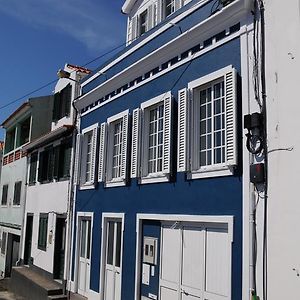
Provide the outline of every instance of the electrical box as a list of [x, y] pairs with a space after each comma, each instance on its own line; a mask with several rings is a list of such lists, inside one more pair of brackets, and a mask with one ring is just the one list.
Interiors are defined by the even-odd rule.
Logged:
[[264, 181], [264, 163], [256, 163], [258, 164], [254, 164], [250, 165], [250, 181], [255, 184], [262, 183], [264, 183], [265, 179]]
[[156, 265], [157, 263], [157, 242], [158, 242], [157, 238], [151, 237], [144, 237], [143, 257], [143, 263], [147, 263], [149, 264]]

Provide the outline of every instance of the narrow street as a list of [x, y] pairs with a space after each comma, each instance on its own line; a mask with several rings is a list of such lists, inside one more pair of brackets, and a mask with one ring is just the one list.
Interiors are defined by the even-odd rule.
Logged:
[[9, 289], [10, 279], [3, 279], [1, 280], [0, 281], [0, 300], [25, 300], [25, 298], [17, 296], [9, 291]]

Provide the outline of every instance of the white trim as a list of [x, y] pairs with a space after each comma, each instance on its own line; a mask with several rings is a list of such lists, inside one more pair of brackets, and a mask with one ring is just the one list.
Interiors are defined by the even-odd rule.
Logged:
[[83, 134], [87, 133], [91, 131], [99, 126], [99, 123], [94, 123], [94, 124], [84, 128], [83, 130], [82, 128], [82, 134]]
[[107, 234], [106, 235], [107, 221], [110, 219], [116, 220], [117, 219], [121, 220], [122, 232], [121, 246], [120, 265], [121, 272], [120, 273], [121, 278], [120, 283], [121, 284], [120, 291], [122, 291], [121, 286], [122, 288], [122, 278], [123, 258], [124, 236], [125, 213], [102, 213], [101, 230], [101, 248], [100, 261], [99, 284], [100, 300], [105, 300], [104, 297], [105, 277], [104, 273], [105, 273], [106, 248], [106, 244]]
[[159, 29], [153, 33], [136, 45], [130, 49], [125, 53], [106, 66], [104, 67], [95, 74], [86, 80], [82, 85], [83, 87], [87, 84], [92, 81], [99, 76], [100, 76], [109, 69], [125, 58], [133, 53], [153, 39], [168, 29], [174, 26], [175, 25], [172, 25], [177, 23], [206, 3], [210, 1], [211, 0], [202, 0], [194, 6], [193, 6], [189, 9], [173, 19], [172, 20], [172, 24], [168, 23], [167, 23]]
[[200, 170], [194, 171], [187, 173], [187, 178], [189, 179], [193, 179], [208, 178], [226, 176], [230, 176], [234, 174], [234, 172], [233, 168], [229, 168], [227, 165], [221, 167], [216, 166], [212, 166], [211, 168], [204, 169], [204, 168]]
[[[249, 176], [249, 167], [253, 160], [252, 156], [245, 147], [245, 139], [243, 136], [243, 174], [242, 178], [243, 198], [243, 209], [242, 226], [243, 230], [242, 234], [243, 238], [242, 255], [242, 300], [248, 300], [252, 299], [251, 294], [253, 276], [252, 275], [253, 264], [252, 259], [252, 251], [253, 233], [251, 228], [253, 224], [252, 215], [253, 187], [251, 187]], [[244, 26], [245, 30], [240, 39], [241, 56], [242, 100], [242, 116], [253, 112], [254, 108], [253, 102], [254, 100], [252, 78], [252, 62], [250, 53], [253, 53], [253, 42], [252, 44], [253, 36], [253, 24], [251, 23], [248, 26], [247, 22], [253, 22], [247, 19]]]
[[[102, 103], [99, 104], [95, 106], [87, 111], [82, 113], [81, 116], [84, 116], [97, 109], [109, 103], [114, 100], [115, 100], [136, 89], [150, 82], [183, 65], [211, 51], [216, 48], [220, 47], [221, 45], [225, 44], [238, 37], [243, 32], [239, 31], [219, 41], [214, 43], [210, 46], [207, 47], [201, 50], [197, 53], [193, 55], [190, 55], [186, 58], [180, 61], [176, 64], [167, 68], [164, 70], [154, 75], [149, 77], [148, 79], [144, 80], [130, 88], [129, 88], [117, 95], [110, 98]], [[103, 87], [103, 83], [101, 86], [97, 87], [91, 91], [81, 97], [82, 100], [87, 96], [91, 94], [91, 93], [98, 92], [98, 88], [99, 88]], [[95, 95], [94, 98], [96, 99], [100, 97], [100, 95]]]
[[124, 116], [129, 114], [129, 109], [125, 110], [119, 113], [108, 118], [107, 117], [107, 122], [108, 124], [113, 122], [124, 117]]
[[212, 81], [214, 81], [225, 76], [226, 74], [227, 73], [232, 71], [233, 67], [234, 66], [231, 65], [227, 66], [214, 72], [197, 79], [193, 81], [189, 82], [188, 87], [189, 89], [193, 89], [206, 84]]
[[[232, 255], [233, 231], [234, 220], [234, 216], [213, 216], [189, 215], [152, 214], [137, 214], [136, 217], [136, 264], [135, 287], [135, 300], [139, 300], [141, 295], [140, 296], [140, 291], [141, 267], [140, 267], [142, 243], [142, 220], [150, 220], [178, 222], [196, 223], [205, 224], [206, 226], [210, 224], [227, 224], [228, 228], [228, 234], [231, 242], [230, 247], [231, 256], [230, 257], [230, 265], [231, 267]], [[231, 269], [230, 284], [229, 299], [231, 299], [231, 295], [232, 285], [231, 287], [232, 279], [232, 271]]]
[[[107, 153], [110, 154], [114, 151], [112, 151], [113, 146], [112, 141], [113, 140], [111, 124], [112, 123], [116, 121], [122, 121], [122, 134], [123, 134], [125, 123], [124, 125], [123, 118], [126, 116], [130, 117], [129, 116], [129, 109], [128, 109], [119, 113], [108, 118], [107, 119], [107, 134], [105, 142], [106, 144], [106, 155], [104, 159], [105, 163], [105, 167], [106, 166], [104, 171], [105, 175], [104, 187], [108, 187], [106, 188], [112, 187], [125, 186], [127, 178], [122, 178], [121, 176], [116, 178], [112, 178], [111, 180], [108, 180], [108, 168], [112, 169], [113, 162], [112, 161], [112, 157], [108, 157]], [[127, 142], [128, 143], [129, 142], [129, 138], [128, 137]], [[128, 149], [128, 145], [126, 145], [126, 149]], [[126, 164], [128, 164], [129, 163], [127, 159]], [[123, 137], [122, 139], [122, 146], [123, 144]], [[120, 168], [122, 168], [122, 164], [121, 163]]]
[[[90, 189], [94, 189], [96, 184], [96, 178], [94, 181], [82, 182], [82, 178], [85, 174], [86, 168], [85, 163], [86, 165], [86, 159], [87, 158], [83, 159], [84, 151], [82, 151], [86, 146], [85, 135], [91, 132], [93, 136], [93, 131], [98, 128], [99, 124], [100, 123], [95, 123], [91, 125], [82, 129], [82, 139], [81, 146], [82, 148], [80, 152], [80, 160], [79, 158], [80, 167], [79, 169], [80, 171], [78, 175], [79, 177], [79, 189], [82, 190]], [[96, 146], [92, 148], [91, 152], [93, 149], [94, 148], [96, 152], [97, 147], [97, 135], [95, 140]], [[93, 160], [91, 157], [91, 163], [96, 163], [96, 161], [93, 162]], [[91, 165], [91, 173], [93, 168]], [[93, 140], [92, 143], [94, 143]]]
[[94, 183], [86, 183], [84, 184], [79, 186], [79, 190], [86, 190], [95, 189], [95, 185], [97, 184]]
[[151, 99], [146, 101], [140, 104], [142, 105], [140, 106], [142, 109], [146, 109], [163, 101], [165, 96], [169, 93], [171, 92], [167, 92], [165, 93], [164, 93]]
[[140, 185], [141, 184], [158, 183], [168, 182], [170, 181], [170, 177], [168, 175], [164, 174], [161, 172], [157, 173], [149, 174], [149, 175], [145, 177], [141, 177], [139, 180]]
[[[228, 5], [221, 11], [209, 17], [185, 32], [144, 57], [123, 70], [123, 71], [115, 75], [111, 78], [87, 93], [75, 102], [78, 108], [81, 109], [91, 104], [93, 99], [99, 99], [112, 91], [115, 86], [122, 86], [135, 78], [137, 74], [141, 74], [141, 70], [145, 70], [146, 65], [148, 70], [150, 70], [165, 62], [169, 59], [181, 53], [179, 49], [183, 51], [195, 46], [195, 40], [204, 41], [204, 40], [213, 36], [217, 33], [225, 28], [234, 24], [240, 21], [241, 14], [245, 12], [245, 8], [240, 2], [244, 0], [237, 0]], [[227, 37], [228, 38], [240, 35], [234, 34]], [[173, 66], [177, 68], [180, 64], [178, 63]], [[84, 82], [83, 86], [87, 84], [89, 82]], [[216, 42], [214, 44], [221, 44], [223, 43]], [[224, 42], [226, 38], [219, 41]], [[117, 95], [118, 97], [123, 93]], [[202, 55], [204, 53], [200, 51]], [[194, 57], [199, 57], [195, 55]]]
[[74, 292], [78, 293], [78, 271], [79, 253], [80, 249], [79, 248], [80, 244], [79, 246], [80, 240], [79, 242], [80, 236], [80, 229], [79, 220], [83, 218], [90, 218], [91, 222], [91, 235], [90, 254], [90, 259], [92, 256], [92, 252], [93, 232], [93, 223], [94, 213], [92, 212], [77, 212], [76, 217], [76, 235], [75, 254], [75, 258], [74, 277]]

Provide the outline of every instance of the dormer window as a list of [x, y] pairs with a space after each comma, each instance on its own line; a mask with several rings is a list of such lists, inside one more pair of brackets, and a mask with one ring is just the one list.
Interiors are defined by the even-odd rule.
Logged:
[[165, 18], [169, 16], [170, 15], [175, 12], [175, 0], [165, 0], [164, 3], [164, 16]]
[[144, 34], [148, 29], [147, 27], [148, 23], [148, 13], [146, 9], [144, 12], [140, 14], [139, 31], [140, 35]]

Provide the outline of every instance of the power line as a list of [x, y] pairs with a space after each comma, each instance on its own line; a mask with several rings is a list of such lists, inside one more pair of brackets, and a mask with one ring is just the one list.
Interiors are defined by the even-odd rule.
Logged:
[[[13, 100], [2, 106], [0, 106], [0, 110], [4, 109], [15, 103], [16, 103], [29, 96], [51, 85], [56, 82], [57, 82], [57, 79], [55, 79], [45, 84], [40, 87], [33, 90], [34, 91], [29, 92], [24, 95]], [[126, 45], [127, 43], [125, 42], [102, 54], [98, 56], [93, 59], [82, 65], [84, 67], [100, 59], [122, 47]], [[75, 70], [71, 72], [71, 73], [75, 72]]]

